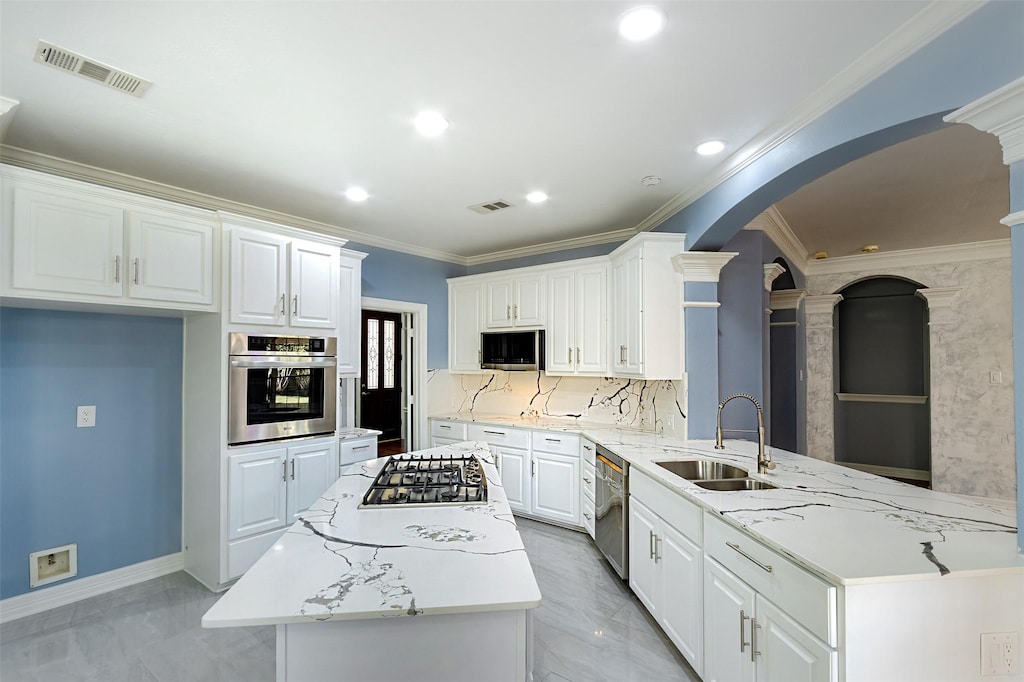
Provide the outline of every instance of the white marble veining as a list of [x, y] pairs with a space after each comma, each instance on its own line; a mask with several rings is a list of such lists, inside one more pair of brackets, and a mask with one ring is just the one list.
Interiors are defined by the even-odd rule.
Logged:
[[359, 502], [385, 460], [364, 461], [343, 469], [340, 477], [256, 564], [245, 574], [203, 618], [204, 627], [294, 623], [327, 620], [348, 620], [417, 615], [529, 609], [540, 605], [541, 595], [489, 450], [484, 443], [464, 443], [421, 451], [422, 455], [474, 454], [483, 461], [488, 484], [487, 504], [359, 509]]
[[375, 429], [352, 427], [338, 429], [337, 436], [340, 440], [351, 440], [363, 438], [367, 438], [371, 436], [380, 436], [383, 432]]

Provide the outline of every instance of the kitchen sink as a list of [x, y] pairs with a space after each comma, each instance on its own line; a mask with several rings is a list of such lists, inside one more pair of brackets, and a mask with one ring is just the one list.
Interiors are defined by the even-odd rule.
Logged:
[[699, 486], [706, 489], [718, 491], [739, 491], [762, 490], [774, 489], [777, 487], [762, 481], [749, 478], [734, 478], [723, 480], [697, 480], [693, 482]]
[[676, 475], [691, 481], [699, 481], [719, 479], [744, 479], [749, 475], [746, 470], [713, 460], [701, 459], [697, 460], [665, 461], [654, 462], [659, 466]]

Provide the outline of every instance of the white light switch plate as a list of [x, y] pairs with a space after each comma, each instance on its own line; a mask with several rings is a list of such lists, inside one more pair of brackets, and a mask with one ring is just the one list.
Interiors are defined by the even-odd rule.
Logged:
[[77, 406], [77, 417], [76, 426], [79, 428], [83, 428], [94, 427], [96, 424], [96, 406]]

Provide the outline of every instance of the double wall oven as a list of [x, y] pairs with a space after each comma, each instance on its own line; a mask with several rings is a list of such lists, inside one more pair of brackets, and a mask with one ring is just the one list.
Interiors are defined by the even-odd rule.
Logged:
[[255, 335], [243, 333], [229, 333], [229, 402], [228, 445], [235, 445], [288, 438], [335, 433], [336, 428], [337, 385], [337, 339], [333, 337], [318, 337]]

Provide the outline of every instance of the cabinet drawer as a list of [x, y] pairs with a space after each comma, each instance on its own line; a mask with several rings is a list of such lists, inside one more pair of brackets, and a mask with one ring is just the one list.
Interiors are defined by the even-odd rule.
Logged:
[[584, 461], [583, 463], [581, 477], [581, 485], [583, 493], [585, 499], [589, 498], [592, 502], [595, 498], [596, 472], [594, 465]]
[[595, 503], [593, 499], [584, 496], [582, 503], [582, 519], [585, 529], [592, 539], [595, 538]]
[[701, 545], [701, 511], [698, 506], [647, 476], [635, 468], [630, 468], [629, 473], [629, 496], [638, 498], [643, 504], [677, 530], [698, 545]]
[[480, 424], [469, 424], [467, 430], [467, 440], [476, 441], [484, 441], [489, 444], [510, 446], [525, 449], [529, 447], [530, 439], [529, 432], [517, 429]]
[[578, 457], [580, 449], [580, 437], [576, 435], [556, 432], [549, 432], [540, 431], [532, 433], [532, 446], [533, 450], [566, 455]]
[[353, 463], [377, 458], [378, 446], [377, 437], [353, 440], [341, 440], [339, 443], [339, 461], [341, 468]]
[[824, 581], [768, 547], [709, 513], [705, 514], [704, 533], [704, 550], [759, 593], [774, 603], [813, 634], [833, 647], [838, 646], [836, 615], [837, 588]]
[[464, 442], [467, 438], [467, 425], [462, 422], [443, 420], [432, 420], [431, 425], [431, 435], [443, 438], [449, 438]]
[[581, 439], [581, 447], [580, 454], [583, 461], [588, 462], [592, 466], [596, 465], [596, 451], [595, 444], [591, 441], [587, 439]]

